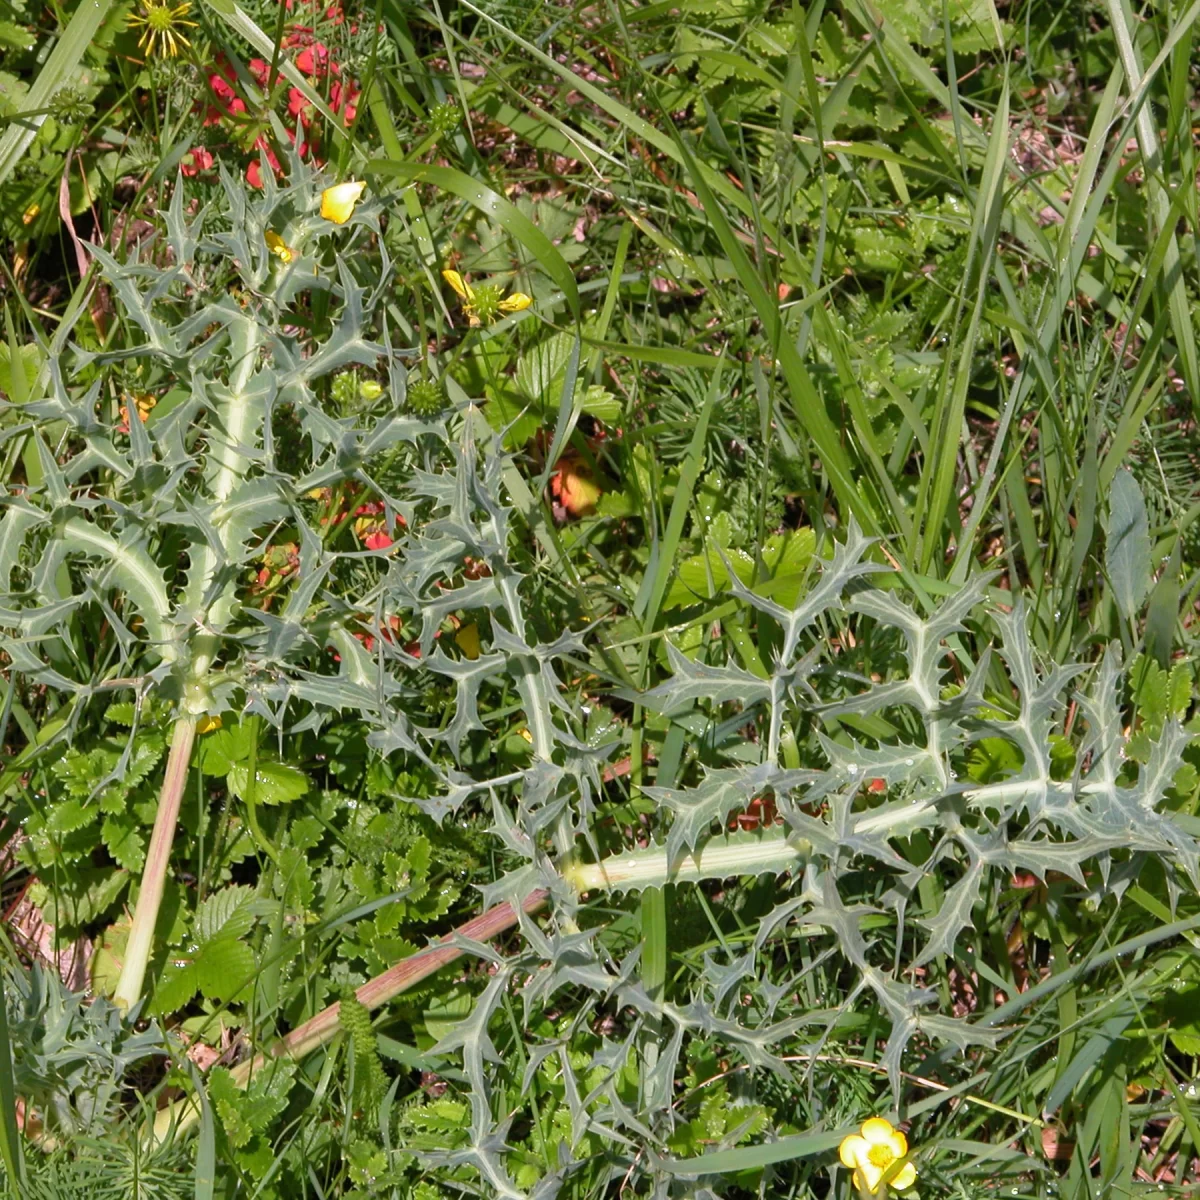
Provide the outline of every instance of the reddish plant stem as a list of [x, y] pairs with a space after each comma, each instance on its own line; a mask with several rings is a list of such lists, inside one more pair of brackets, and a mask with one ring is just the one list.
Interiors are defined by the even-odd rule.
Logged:
[[[518, 912], [508, 901], [490, 909], [462, 925], [433, 945], [400, 961], [356, 990], [356, 998], [369, 1009], [374, 1009], [462, 956], [463, 950], [453, 943], [457, 936], [484, 943], [518, 924]], [[231, 1072], [234, 1083], [243, 1088], [272, 1059], [289, 1057], [299, 1058], [331, 1040], [339, 1030], [340, 1000], [323, 1010], [273, 1044], [268, 1050], [236, 1066]], [[177, 1134], [195, 1122], [201, 1113], [194, 1101], [189, 1098], [171, 1104], [157, 1114], [154, 1129], [155, 1141], [162, 1141], [173, 1132]], [[548, 891], [539, 888], [526, 896], [519, 907], [527, 914], [535, 913], [547, 903]]]
[[[404, 959], [356, 989], [356, 997], [367, 1009], [374, 1009], [461, 956], [463, 951], [451, 941], [457, 936], [483, 942], [497, 936], [517, 923], [518, 915], [510, 903], [506, 902], [490, 909], [460, 927], [437, 944]], [[327, 1041], [338, 1028], [340, 1002], [336, 1002], [290, 1032], [263, 1055], [235, 1070], [234, 1075], [245, 1069], [247, 1078], [261, 1066], [268, 1054], [273, 1057], [302, 1056]], [[526, 913], [533, 913], [545, 904], [548, 893], [540, 889], [528, 894], [521, 906]]]
[[151, 954], [154, 930], [164, 890], [170, 855], [196, 731], [197, 718], [190, 713], [177, 718], [138, 897], [127, 943], [125, 960], [113, 998], [115, 1004], [127, 1012], [140, 999], [147, 966]]

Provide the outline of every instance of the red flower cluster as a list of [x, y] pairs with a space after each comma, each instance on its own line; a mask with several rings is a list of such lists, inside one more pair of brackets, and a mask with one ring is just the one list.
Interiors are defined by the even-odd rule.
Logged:
[[184, 155], [180, 165], [180, 170], [185, 177], [194, 177], [201, 173], [210, 170], [214, 164], [214, 157], [210, 151], [203, 147], [195, 147]]
[[[368, 653], [373, 652], [378, 639], [391, 645], [398, 644], [402, 635], [402, 624], [398, 615], [387, 616], [380, 625], [371, 624], [370, 628], [353, 630], [352, 634], [364, 647]], [[403, 645], [403, 651], [411, 657], [421, 658], [420, 640], [412, 640]], [[440, 639], [442, 630], [434, 632], [434, 639]], [[340, 661], [340, 655], [334, 653], [335, 661]], [[363, 616], [361, 620], [369, 622], [370, 618]]]
[[729, 818], [727, 828], [732, 831], [752, 831], [776, 823], [779, 819], [774, 799], [770, 795], [752, 799], [745, 810]]
[[341, 496], [336, 507], [333, 503], [333, 491], [325, 487], [312, 493], [312, 498], [320, 501], [328, 509], [319, 519], [321, 526], [333, 525], [337, 531], [348, 522], [353, 521], [353, 531], [367, 550], [384, 550], [393, 545], [394, 537], [406, 523], [402, 516], [396, 514], [394, 526], [389, 525], [384, 502], [377, 500], [369, 500], [352, 508], [354, 494], [360, 490], [359, 485], [351, 484]]
[[[348, 127], [354, 122], [361, 90], [354, 81], [345, 78], [331, 48], [317, 38], [312, 26], [290, 25], [282, 43], [284, 51], [297, 51], [294, 60], [296, 68], [310, 78], [318, 91], [327, 91], [329, 107]], [[218, 125], [224, 118], [234, 120], [247, 114], [247, 104], [237, 93], [235, 73], [227, 60], [219, 56], [215, 70], [208, 75], [210, 98], [206, 108], [204, 122], [206, 126]], [[288, 113], [304, 135], [298, 146], [300, 156], [321, 164], [319, 140], [313, 128], [315, 111], [300, 88], [288, 88]], [[277, 82], [278, 74], [272, 77], [270, 63], [260, 58], [252, 58], [247, 65], [249, 72], [265, 92]], [[193, 175], [212, 166], [212, 156], [205, 150], [192, 150], [182, 168], [184, 175]], [[254, 150], [263, 154], [278, 178], [284, 174], [283, 168], [265, 133], [255, 139]], [[257, 153], [245, 170], [247, 180], [255, 189], [263, 186], [261, 156]], [[326, 11], [326, 18], [335, 24], [344, 24], [345, 16], [339, 5], [332, 5]], [[288, 139], [296, 145], [296, 129], [287, 129]], [[357, 32], [357, 26], [351, 25], [351, 33]]]
[[269, 609], [275, 596], [287, 581], [298, 571], [300, 563], [299, 547], [294, 541], [267, 545], [261, 559], [262, 566], [254, 572], [249, 591], [251, 595], [262, 599], [261, 607], [264, 612]]
[[[373, 551], [387, 549], [394, 543], [388, 531], [384, 504], [379, 501], [370, 501], [355, 510], [354, 532], [361, 540], [366, 548]], [[397, 517], [398, 522], [403, 525], [403, 517]]]

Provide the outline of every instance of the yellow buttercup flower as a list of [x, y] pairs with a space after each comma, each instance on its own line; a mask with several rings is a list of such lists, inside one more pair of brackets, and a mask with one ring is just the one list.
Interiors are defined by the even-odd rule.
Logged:
[[285, 264], [290, 264], [295, 256], [294, 250], [287, 245], [280, 235], [269, 229], [264, 234], [266, 244], [271, 253], [276, 256]]
[[349, 181], [325, 189], [321, 198], [321, 217], [340, 225], [349, 220], [366, 186], [365, 182]]
[[498, 285], [489, 283], [474, 286], [455, 270], [442, 270], [443, 278], [459, 297], [464, 311], [467, 315], [470, 325], [492, 324], [502, 315], [509, 315], [525, 310], [533, 304], [532, 298], [519, 291], [506, 296]]
[[[868, 1192], [876, 1194], [890, 1168], [908, 1154], [908, 1144], [904, 1133], [895, 1129], [886, 1119], [870, 1118], [862, 1125], [859, 1133], [850, 1135], [843, 1139], [839, 1147], [840, 1161], [847, 1167], [853, 1169], [853, 1185], [860, 1190], [865, 1185]], [[905, 1189], [913, 1185], [918, 1175], [914, 1164], [907, 1162], [886, 1181], [888, 1186], [898, 1189]]]
[[204, 715], [197, 720], [196, 730], [198, 734], [203, 735], [220, 729], [223, 723], [220, 715]]
[[168, 0], [142, 0], [141, 11], [130, 15], [127, 22], [130, 27], [146, 26], [137, 44], [149, 58], [157, 54], [173, 57], [178, 55], [180, 47], [189, 48], [190, 43], [182, 28], [197, 28], [197, 23], [186, 18], [191, 8], [191, 0], [183, 0], [179, 4], [171, 5]]
[[467, 659], [473, 661], [479, 659], [481, 652], [481, 643], [478, 625], [473, 622], [459, 628], [455, 635], [455, 641], [457, 645]]

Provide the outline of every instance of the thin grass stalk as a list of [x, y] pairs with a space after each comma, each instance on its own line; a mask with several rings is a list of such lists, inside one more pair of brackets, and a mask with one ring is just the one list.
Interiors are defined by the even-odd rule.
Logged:
[[[518, 923], [520, 913], [508, 902], [504, 902], [465, 923], [433, 945], [402, 960], [358, 988], [354, 995], [367, 1009], [375, 1009], [462, 956], [464, 950], [454, 942], [459, 937], [476, 941], [489, 941]], [[269, 1060], [288, 1057], [299, 1059], [330, 1041], [339, 1032], [340, 1001], [329, 1006], [286, 1035], [265, 1051], [233, 1068], [230, 1075], [237, 1086], [246, 1088], [256, 1072], [265, 1068]], [[189, 1097], [170, 1104], [158, 1113], [154, 1126], [154, 1141], [160, 1143], [170, 1136], [185, 1131], [199, 1119], [200, 1109], [194, 1100]], [[544, 906], [550, 893], [543, 889], [537, 889], [525, 897], [520, 906], [521, 911], [531, 915]]]

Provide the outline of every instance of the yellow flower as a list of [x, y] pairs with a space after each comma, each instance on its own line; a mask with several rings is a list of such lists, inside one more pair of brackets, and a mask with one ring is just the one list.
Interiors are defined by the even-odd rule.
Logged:
[[23, 225], [29, 225], [35, 220], [41, 211], [39, 203], [33, 201], [24, 211], [22, 218]]
[[474, 286], [455, 270], [442, 270], [443, 278], [459, 297], [470, 324], [474, 326], [493, 323], [502, 315], [509, 315], [528, 309], [533, 302], [531, 297], [521, 292], [515, 292], [505, 297], [501, 288], [493, 283]]
[[185, 0], [173, 6], [166, 0], [142, 0], [140, 12], [128, 16], [128, 26], [146, 26], [137, 44], [149, 57], [159, 54], [174, 57], [178, 55], [180, 46], [190, 47], [190, 43], [182, 31], [183, 28], [196, 28], [198, 23], [185, 19], [191, 8], [191, 0]]
[[199, 718], [196, 727], [197, 733], [201, 735], [218, 730], [222, 727], [223, 722], [219, 715], [206, 715]]
[[480, 657], [481, 649], [481, 641], [477, 624], [473, 622], [459, 628], [455, 635], [455, 642], [468, 660], [474, 661]]
[[[134, 409], [142, 423], [145, 423], [158, 401], [156, 396], [151, 393], [135, 393], [132, 398]], [[131, 397], [125, 395], [126, 404], [120, 406], [119, 411], [122, 423], [118, 426], [119, 431], [128, 433], [128, 427], [130, 410], [129, 403]]]
[[290, 264], [295, 256], [294, 250], [286, 245], [282, 237], [269, 228], [264, 235], [266, 244], [271, 253], [278, 257], [284, 264]]
[[[889, 1169], [908, 1154], [907, 1140], [903, 1132], [894, 1129], [886, 1119], [870, 1118], [861, 1126], [860, 1133], [847, 1136], [840, 1142], [839, 1153], [842, 1164], [853, 1169], [853, 1183], [856, 1189], [861, 1189], [865, 1183], [867, 1191], [875, 1195]], [[913, 1163], [906, 1163], [887, 1180], [889, 1186], [905, 1190], [915, 1182], [918, 1173]]]
[[349, 181], [325, 189], [321, 198], [321, 214], [323, 218], [340, 225], [349, 220], [366, 186], [364, 182]]

